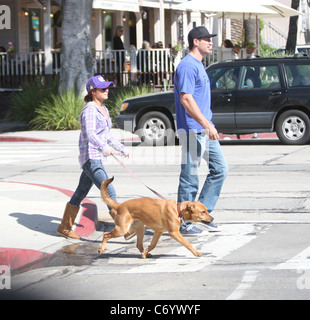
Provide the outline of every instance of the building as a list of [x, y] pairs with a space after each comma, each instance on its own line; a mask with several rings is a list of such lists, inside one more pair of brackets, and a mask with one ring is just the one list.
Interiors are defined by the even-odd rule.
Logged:
[[[203, 23], [202, 15], [185, 13], [178, 10], [174, 10], [174, 6], [182, 2], [181, 0], [93, 0], [93, 6], [91, 26], [92, 26], [92, 46], [97, 50], [105, 50], [111, 47], [111, 43], [115, 28], [119, 25], [123, 25], [125, 30], [124, 39], [125, 48], [129, 49], [131, 45], [139, 49], [142, 47], [142, 43], [145, 39], [152, 44], [162, 41], [165, 48], [171, 45], [176, 45], [180, 40], [184, 39], [183, 31], [185, 26], [186, 32], [191, 26]], [[1, 0], [0, 4], [2, 7], [4, 14], [0, 15], [0, 46], [8, 49], [8, 42], [14, 43], [19, 52], [28, 52], [41, 50], [46, 51], [49, 47], [56, 48], [61, 41], [61, 0]]]
[[[173, 47], [179, 43], [185, 48], [187, 47], [187, 35], [189, 30], [198, 25], [205, 25], [210, 31], [220, 35], [215, 39], [214, 50], [216, 57], [213, 61], [221, 59], [220, 55], [223, 38], [231, 38], [234, 43], [241, 38], [242, 21], [234, 21], [226, 18], [223, 29], [223, 19], [217, 19], [200, 12], [182, 11], [178, 8], [179, 4], [186, 2], [186, 0], [93, 0], [93, 5], [91, 21], [92, 39], [91, 43], [93, 51], [98, 53], [101, 61], [105, 51], [111, 51], [113, 35], [117, 26], [121, 24], [124, 28], [123, 42], [126, 50], [133, 48], [140, 49], [144, 40], [153, 45], [161, 41], [163, 49]], [[60, 54], [62, 41], [61, 30], [62, 9], [61, 11], [62, 0], [0, 0], [0, 48], [7, 51], [11, 42], [18, 55], [18, 61], [9, 62], [8, 57], [0, 54], [0, 66], [1, 76], [12, 76], [17, 74], [21, 75], [29, 73], [33, 75], [60, 73]], [[300, 0], [302, 9], [306, 13], [300, 20], [299, 43], [302, 43], [301, 39], [307, 39], [309, 32], [308, 19], [308, 1]], [[282, 38], [287, 36], [288, 24], [288, 18], [278, 20], [285, 28], [281, 24], [278, 28], [276, 19], [272, 19], [265, 24], [269, 27], [282, 30]], [[276, 47], [281, 47], [282, 43], [275, 41], [274, 36], [266, 32], [263, 36], [264, 41], [274, 43]], [[277, 0], [286, 4], [291, 0]], [[174, 72], [170, 68], [167, 72]]]
[[[97, 63], [94, 63], [95, 72], [105, 72], [112, 74], [121, 67], [113, 66], [108, 70], [102, 70], [102, 60], [107, 56], [111, 56], [113, 35], [117, 26], [122, 25], [124, 29], [123, 41], [126, 50], [133, 48], [140, 49], [144, 40], [148, 41], [152, 46], [161, 41], [161, 49], [173, 47], [179, 43], [185, 48], [187, 44], [187, 36], [188, 30], [197, 25], [202, 25], [209, 22], [204, 14], [179, 11], [175, 6], [185, 0], [93, 0], [93, 6], [91, 20], [92, 50], [96, 55]], [[61, 23], [62, 19], [62, 0], [0, 0], [0, 46], [5, 52], [13, 48], [16, 52], [8, 54], [0, 54], [0, 66], [1, 76], [7, 77], [6, 81], [9, 86], [8, 77], [29, 75], [33, 76], [60, 73], [60, 55], [62, 43]], [[171, 73], [174, 67], [170, 62], [165, 64], [165, 70], [159, 70], [159, 64], [150, 68], [148, 72], [156, 71], [159, 79], [163, 79], [159, 72]], [[112, 52], [115, 62], [117, 53]], [[107, 50], [110, 54], [104, 54]], [[163, 53], [158, 52], [157, 56]], [[18, 85], [20, 87], [21, 78]], [[98, 62], [100, 67], [98, 71]]]

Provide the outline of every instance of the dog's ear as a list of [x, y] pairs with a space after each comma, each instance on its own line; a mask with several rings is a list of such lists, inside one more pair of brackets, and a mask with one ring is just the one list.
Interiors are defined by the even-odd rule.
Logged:
[[194, 212], [196, 208], [194, 204], [192, 203], [188, 204], [187, 203], [186, 210], [190, 212]]

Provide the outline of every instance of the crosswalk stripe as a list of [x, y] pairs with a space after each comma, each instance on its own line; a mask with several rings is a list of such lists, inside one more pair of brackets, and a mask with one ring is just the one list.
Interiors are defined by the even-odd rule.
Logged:
[[[163, 257], [149, 263], [123, 271], [123, 273], [150, 273], [173, 272], [196, 272], [217, 261], [220, 260], [232, 252], [240, 248], [257, 237], [252, 234], [256, 226], [250, 224], [238, 225], [222, 225], [221, 237], [216, 238], [214, 241], [207, 241], [213, 238], [208, 235], [199, 236], [194, 240], [189, 240], [194, 247], [199, 251], [204, 253], [202, 257], [198, 258], [193, 256], [185, 247], [181, 246], [171, 251], [170, 250], [167, 258]], [[171, 255], [176, 255], [172, 259]]]
[[242, 279], [240, 285], [225, 299], [228, 300], [234, 300], [241, 299], [244, 295], [246, 292], [246, 291], [250, 289], [252, 285], [255, 281], [258, 275], [258, 270], [249, 270], [251, 271], [246, 271]]
[[10, 164], [15, 163], [19, 161], [30, 159], [36, 159], [43, 158], [49, 155], [59, 154], [57, 153], [71, 152], [77, 150], [76, 146], [71, 144], [39, 143], [41, 144], [33, 143], [34, 144], [24, 143], [16, 145], [1, 143], [0, 146], [0, 164], [4, 165], [5, 164]]
[[299, 253], [291, 259], [283, 263], [281, 263], [271, 269], [275, 270], [291, 269], [295, 270], [300, 269], [304, 270], [306, 269], [310, 269], [310, 246], [304, 250]]

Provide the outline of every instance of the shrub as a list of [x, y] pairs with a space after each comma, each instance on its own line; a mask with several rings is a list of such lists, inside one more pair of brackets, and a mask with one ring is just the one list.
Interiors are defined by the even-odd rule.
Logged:
[[[85, 103], [82, 96], [76, 96], [74, 90], [63, 90], [59, 96], [58, 91], [58, 84], [48, 87], [39, 80], [31, 84], [26, 85], [22, 93], [13, 95], [11, 102], [12, 119], [28, 124], [30, 129], [45, 130], [76, 130], [80, 128], [78, 120]], [[119, 87], [111, 88], [108, 100], [104, 102], [108, 109], [113, 123], [116, 116], [119, 114], [122, 101], [130, 97], [154, 92], [154, 88], [147, 86], [133, 86], [129, 87]]]
[[31, 129], [48, 130], [76, 130], [80, 128], [80, 125], [78, 121], [80, 113], [85, 105], [83, 98], [75, 95], [74, 89], [69, 90], [63, 90], [61, 95], [56, 94], [52, 94], [50, 99], [45, 99], [41, 104], [36, 110], [36, 116], [30, 123]]
[[36, 115], [36, 110], [39, 106], [42, 100], [50, 98], [53, 93], [57, 93], [58, 86], [58, 82], [56, 80], [48, 86], [42, 82], [42, 79], [38, 77], [33, 83], [28, 83], [24, 86], [23, 91], [18, 93], [14, 93], [11, 97], [10, 102], [10, 119], [14, 121], [21, 122], [28, 124]]

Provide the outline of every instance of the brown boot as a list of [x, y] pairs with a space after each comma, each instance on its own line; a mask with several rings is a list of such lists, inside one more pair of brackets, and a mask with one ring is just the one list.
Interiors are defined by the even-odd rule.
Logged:
[[79, 210], [79, 206], [75, 206], [68, 203], [67, 203], [63, 217], [60, 225], [58, 228], [57, 233], [67, 238], [70, 238], [78, 240], [80, 239], [80, 236], [72, 230], [72, 227]]
[[[136, 234], [136, 232], [131, 228], [124, 236], [125, 240], [129, 240], [135, 236]], [[109, 212], [109, 213], [113, 220], [115, 220], [116, 212], [114, 209], [111, 209]]]

